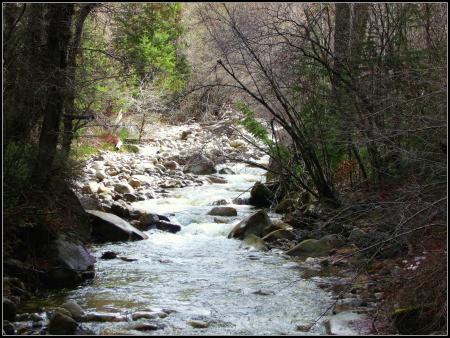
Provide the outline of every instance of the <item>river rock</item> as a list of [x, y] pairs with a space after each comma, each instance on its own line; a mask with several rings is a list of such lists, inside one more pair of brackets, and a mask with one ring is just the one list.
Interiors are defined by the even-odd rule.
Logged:
[[192, 173], [198, 175], [207, 175], [212, 174], [217, 172], [215, 168], [214, 163], [207, 157], [201, 154], [195, 154], [189, 158], [185, 166], [185, 172]]
[[105, 313], [91, 312], [93, 313], [88, 313], [82, 317], [82, 321], [87, 322], [126, 322], [127, 320], [126, 316], [124, 316], [118, 313]]
[[84, 315], [84, 310], [80, 307], [76, 301], [72, 300], [67, 300], [61, 307], [63, 308], [70, 312], [72, 318], [73, 318], [76, 320], [80, 320]]
[[157, 229], [173, 233], [179, 232], [181, 230], [181, 226], [176, 224], [173, 224], [169, 222], [162, 220], [160, 220], [155, 223]]
[[107, 176], [104, 170], [96, 170], [96, 173], [95, 174], [97, 179], [100, 181], [104, 180]]
[[9, 299], [4, 297], [3, 300], [3, 319], [6, 320], [10, 321], [14, 321], [16, 317], [17, 309], [16, 305]]
[[227, 182], [227, 180], [220, 177], [214, 176], [210, 176], [206, 179], [211, 183], [218, 184], [226, 184]]
[[304, 240], [286, 252], [287, 255], [299, 257], [312, 257], [327, 256], [331, 250], [339, 247], [343, 245], [343, 240], [339, 236], [335, 235], [327, 235], [318, 240], [314, 239], [308, 239]]
[[235, 173], [232, 169], [228, 168], [224, 167], [226, 168], [223, 168], [219, 170], [219, 174], [221, 174], [234, 175]]
[[119, 193], [123, 194], [128, 193], [133, 193], [134, 191], [134, 189], [130, 184], [126, 183], [118, 183], [114, 185], [114, 190]]
[[132, 318], [135, 322], [135, 320], [144, 319], [155, 319], [159, 318], [159, 314], [156, 312], [136, 312], [132, 314]]
[[280, 229], [272, 232], [263, 237], [262, 239], [267, 242], [273, 242], [280, 239], [294, 240], [295, 238], [295, 236], [292, 231], [284, 229]]
[[215, 206], [226, 205], [230, 203], [228, 201], [224, 199], [220, 199], [220, 200], [215, 201], [211, 204]]
[[122, 201], [116, 201], [111, 204], [110, 211], [115, 215], [122, 218], [126, 218], [130, 217], [130, 210], [126, 204]]
[[139, 230], [134, 227], [124, 220], [117, 216], [112, 214], [99, 211], [91, 210], [85, 211], [91, 215], [93, 219], [92, 233], [93, 237], [99, 242], [106, 242], [110, 241], [113, 242], [118, 241], [139, 240], [146, 239], [149, 237]]
[[266, 212], [264, 210], [260, 210], [246, 218], [237, 224], [233, 228], [227, 238], [236, 238], [243, 239], [247, 236], [251, 234], [261, 237], [264, 235], [264, 229], [272, 223]]
[[141, 186], [141, 184], [140, 180], [139, 180], [134, 177], [130, 177], [128, 180], [129, 185], [133, 187], [133, 188], [137, 188]]
[[97, 193], [99, 186], [99, 184], [98, 183], [94, 181], [90, 181], [82, 188], [82, 192], [86, 194], [92, 194]]
[[117, 258], [117, 253], [112, 251], [107, 251], [102, 254], [101, 259], [106, 260], [108, 260]]
[[74, 319], [67, 315], [60, 312], [61, 311], [56, 311], [50, 320], [48, 330], [50, 334], [59, 335], [71, 335], [75, 334], [78, 324]]
[[260, 182], [256, 182], [251, 190], [250, 194], [251, 196], [249, 202], [252, 205], [259, 207], [267, 207], [271, 205], [274, 196], [271, 190], [265, 186], [265, 185]]
[[139, 218], [139, 228], [142, 230], [147, 230], [152, 226], [156, 225], [156, 223], [160, 221], [160, 219], [158, 215], [149, 213], [143, 213]]
[[238, 140], [231, 140], [229, 143], [229, 145], [233, 148], [239, 148], [244, 147], [246, 146], [246, 142], [242, 140], [236, 139]]
[[253, 234], [249, 234], [244, 238], [243, 243], [244, 243], [249, 246], [253, 247], [259, 250], [261, 250], [265, 248], [265, 245], [263, 239]]
[[133, 330], [142, 331], [152, 331], [157, 330], [162, 328], [162, 326], [155, 323], [138, 323], [131, 326], [132, 331]]
[[175, 161], [171, 160], [173, 161], [168, 161], [163, 164], [163, 166], [167, 169], [171, 170], [175, 170], [179, 168], [179, 164]]
[[188, 323], [194, 328], [198, 329], [202, 329], [207, 328], [209, 327], [209, 323], [204, 321], [194, 320], [190, 320]]
[[230, 217], [233, 216], [237, 216], [237, 211], [235, 208], [231, 207], [227, 207], [219, 206], [220, 207], [215, 207], [208, 212], [208, 215], [217, 216], [226, 216]]

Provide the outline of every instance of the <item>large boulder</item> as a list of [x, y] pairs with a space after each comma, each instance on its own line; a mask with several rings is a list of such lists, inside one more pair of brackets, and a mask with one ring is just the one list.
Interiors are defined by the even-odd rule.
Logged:
[[86, 212], [92, 215], [92, 234], [95, 240], [99, 242], [110, 242], [147, 239], [148, 236], [124, 220], [117, 216], [109, 213], [93, 210], [87, 210]]
[[48, 330], [50, 334], [55, 335], [74, 335], [78, 326], [78, 324], [74, 319], [67, 315], [59, 311], [56, 311], [50, 320]]
[[155, 225], [158, 230], [160, 230], [173, 233], [179, 232], [182, 229], [180, 225], [171, 223], [167, 221], [161, 220], [160, 220], [156, 222]]
[[234, 238], [243, 239], [249, 235], [253, 234], [261, 238], [264, 234], [264, 229], [271, 225], [271, 221], [266, 212], [261, 210], [246, 218], [234, 226], [234, 227], [229, 234], [227, 238]]
[[259, 207], [267, 207], [271, 205], [274, 195], [272, 191], [263, 184], [260, 182], [256, 182], [251, 190], [250, 194], [251, 196], [249, 202], [252, 205]]
[[213, 174], [217, 172], [215, 168], [214, 162], [207, 157], [201, 154], [195, 154], [189, 158], [184, 168], [185, 173], [186, 172], [191, 173], [198, 175], [206, 175]]
[[286, 252], [287, 255], [306, 258], [307, 257], [312, 257], [327, 256], [331, 250], [340, 247], [344, 244], [343, 240], [337, 235], [327, 235], [318, 240], [314, 239], [308, 239], [304, 240]]
[[231, 207], [230, 207], [218, 206], [220, 207], [215, 207], [211, 209], [208, 213], [208, 215], [219, 216], [226, 216], [230, 217], [233, 216], [237, 216], [237, 211], [235, 208]]
[[84, 310], [80, 307], [76, 301], [72, 300], [68, 300], [61, 306], [62, 308], [67, 310], [70, 313], [71, 317], [75, 319], [76, 320], [81, 320], [81, 319], [84, 315]]
[[61, 288], [74, 287], [82, 282], [95, 276], [94, 268], [94, 264], [96, 261], [95, 257], [90, 254], [83, 244], [75, 240], [69, 239], [64, 235], [60, 235], [57, 239], [52, 242], [51, 249], [52, 255], [50, 267], [45, 270], [41, 277], [45, 287], [54, 288]]

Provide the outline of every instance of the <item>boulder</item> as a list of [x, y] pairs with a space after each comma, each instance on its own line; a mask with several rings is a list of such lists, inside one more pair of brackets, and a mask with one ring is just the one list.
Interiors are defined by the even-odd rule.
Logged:
[[69, 316], [58, 311], [56, 311], [50, 320], [48, 328], [49, 333], [55, 335], [71, 335], [75, 334], [78, 324], [74, 319]]
[[134, 191], [134, 189], [130, 184], [126, 183], [118, 183], [114, 185], [114, 190], [119, 193], [123, 194], [128, 193], [133, 193]]
[[252, 205], [259, 207], [267, 207], [271, 205], [274, 195], [270, 189], [260, 182], [256, 182], [251, 190], [250, 194], [251, 196], [249, 202]]
[[135, 322], [135, 320], [144, 319], [155, 319], [159, 318], [159, 314], [156, 312], [136, 312], [132, 314], [132, 318]]
[[217, 206], [223, 205], [225, 205], [229, 204], [228, 201], [224, 199], [220, 199], [220, 200], [215, 201], [211, 204]]
[[267, 242], [273, 242], [280, 239], [294, 240], [295, 238], [295, 236], [292, 231], [284, 229], [280, 229], [272, 232], [263, 237], [262, 239]]
[[312, 257], [327, 256], [331, 250], [339, 247], [344, 244], [342, 240], [339, 236], [335, 235], [327, 235], [318, 240], [314, 239], [308, 239], [304, 240], [286, 252], [287, 255], [299, 257]]
[[189, 158], [185, 166], [184, 172], [192, 173], [198, 175], [206, 175], [213, 174], [217, 172], [214, 164], [210, 159], [205, 156], [201, 154], [195, 154]]
[[158, 215], [149, 213], [143, 213], [139, 218], [139, 224], [140, 222], [139, 228], [143, 230], [147, 230], [152, 226], [156, 225], [160, 220]]
[[118, 313], [105, 313], [93, 312], [87, 314], [82, 317], [82, 321], [87, 322], [127, 322], [127, 317], [123, 316]]
[[227, 207], [219, 206], [220, 207], [215, 207], [208, 212], [208, 215], [219, 216], [226, 216], [230, 217], [233, 216], [237, 216], [237, 211], [235, 208], [231, 207]]
[[251, 234], [261, 237], [264, 235], [264, 229], [272, 223], [266, 212], [261, 210], [246, 218], [237, 224], [233, 228], [227, 238], [236, 238], [243, 239], [247, 236]]
[[168, 232], [175, 233], [180, 231], [181, 230], [181, 226], [176, 224], [173, 224], [169, 222], [162, 220], [160, 220], [155, 223], [157, 229]]
[[84, 310], [80, 307], [76, 301], [72, 300], [69, 300], [65, 302], [61, 307], [67, 310], [70, 314], [72, 318], [76, 320], [80, 320], [84, 315]]
[[96, 174], [95, 174], [97, 179], [100, 181], [101, 181], [107, 177], [107, 176], [104, 170], [96, 170]]
[[113, 202], [110, 208], [111, 213], [112, 213], [117, 216], [122, 218], [126, 218], [130, 217], [130, 210], [126, 204], [122, 201], [117, 201]]
[[128, 223], [124, 220], [117, 216], [109, 213], [92, 210], [85, 211], [91, 215], [92, 215], [93, 226], [92, 227], [92, 234], [96, 241], [101, 242], [109, 242], [147, 239], [148, 236]]
[[198, 329], [208, 328], [209, 324], [208, 322], [196, 320], [191, 320], [188, 322], [193, 328]]

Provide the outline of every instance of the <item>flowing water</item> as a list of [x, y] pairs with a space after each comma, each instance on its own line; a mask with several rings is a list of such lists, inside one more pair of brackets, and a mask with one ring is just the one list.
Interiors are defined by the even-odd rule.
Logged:
[[[212, 208], [211, 203], [220, 199], [231, 200], [240, 194], [244, 197], [249, 195], [247, 191], [263, 174], [262, 170], [238, 164], [232, 166], [228, 164], [238, 175], [222, 175], [229, 182], [225, 184], [215, 184], [171, 190], [168, 197], [134, 203], [134, 207], [152, 212], [166, 215], [173, 221], [183, 225], [183, 230], [175, 234], [152, 230], [148, 231], [150, 239], [134, 242], [97, 245], [91, 248], [97, 258], [95, 279], [89, 284], [64, 294], [64, 299], [75, 299], [86, 311], [107, 312], [130, 314], [137, 311], [161, 309], [175, 310], [170, 315], [157, 321], [164, 324], [164, 328], [156, 331], [148, 331], [144, 334], [171, 335], [220, 334], [237, 335], [303, 334], [296, 330], [297, 325], [311, 324], [331, 303], [331, 295], [316, 286], [313, 281], [304, 279], [296, 265], [276, 251], [263, 252], [245, 246], [241, 241], [227, 238], [230, 229], [240, 220], [256, 210], [250, 206], [232, 205], [238, 212], [238, 216], [226, 218], [228, 223], [217, 223], [206, 213]], [[143, 334], [133, 330], [130, 322], [84, 324], [98, 334]], [[138, 260], [131, 262], [99, 259], [102, 253], [110, 250]], [[189, 324], [189, 320], [198, 320], [210, 323], [207, 329], [195, 329]], [[308, 334], [324, 334], [323, 325], [315, 325]]]

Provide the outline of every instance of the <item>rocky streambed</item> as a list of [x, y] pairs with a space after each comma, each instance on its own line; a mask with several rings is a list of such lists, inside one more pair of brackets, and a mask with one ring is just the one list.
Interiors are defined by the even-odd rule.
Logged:
[[[351, 294], [337, 296], [336, 290], [345, 282], [329, 259], [312, 253], [309, 258], [293, 259], [288, 250], [298, 250], [298, 234], [288, 225], [280, 221], [281, 215], [259, 209], [247, 203], [252, 199], [250, 189], [259, 181], [264, 181], [264, 170], [236, 162], [241, 157], [266, 165], [268, 160], [262, 153], [249, 147], [223, 125], [207, 128], [196, 125], [164, 128], [153, 135], [154, 139], [136, 154], [105, 152], [87, 162], [82, 180], [76, 183], [76, 194], [93, 219], [96, 243], [88, 248], [95, 261], [95, 276], [77, 287], [48, 292], [47, 297], [32, 300], [24, 304], [9, 329], [21, 334], [37, 333], [82, 334], [137, 334], [178, 335], [211, 334], [263, 335], [280, 334], [353, 334], [370, 332], [368, 319], [364, 314], [374, 305]], [[331, 237], [305, 246], [329, 251], [336, 238]], [[334, 307], [334, 312], [321, 316], [330, 307]]]

